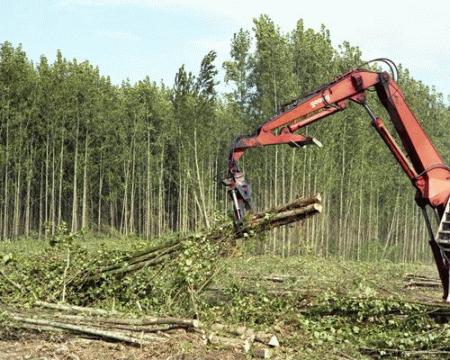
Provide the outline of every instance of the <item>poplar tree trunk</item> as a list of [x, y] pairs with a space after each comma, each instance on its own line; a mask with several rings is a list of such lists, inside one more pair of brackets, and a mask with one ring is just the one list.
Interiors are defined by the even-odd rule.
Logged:
[[101, 233], [102, 227], [102, 200], [103, 180], [103, 171], [102, 166], [103, 164], [101, 160], [100, 164], [99, 177], [98, 202], [97, 209], [98, 213], [97, 214], [97, 231]]
[[204, 219], [205, 225], [208, 229], [210, 226], [206, 206], [205, 196], [205, 192], [203, 180], [200, 174], [200, 173], [197, 144], [197, 134], [195, 129], [194, 132], [194, 159], [196, 171], [196, 175], [198, 186], [199, 197], [201, 202], [201, 204], [200, 208]]
[[338, 245], [338, 249], [341, 249], [343, 238], [342, 240], [344, 228], [343, 230], [343, 224], [344, 214], [344, 194], [345, 174], [346, 176], [345, 169], [346, 161], [345, 140], [346, 126], [344, 121], [343, 130], [342, 140], [341, 161], [341, 173], [339, 193], [339, 222]]
[[65, 136], [64, 127], [62, 127], [61, 134], [61, 144], [59, 160], [59, 178], [58, 199], [58, 216], [57, 220], [58, 224], [61, 224], [63, 220], [62, 217], [63, 198], [62, 197], [63, 186], [64, 170], [64, 146]]
[[3, 220], [3, 238], [5, 241], [8, 237], [8, 227], [9, 199], [9, 195], [8, 191], [9, 183], [8, 184], [9, 178], [9, 118], [10, 117], [6, 116], [6, 129], [5, 144], [6, 142], [5, 151], [5, 162], [4, 185], [4, 197]]
[[78, 229], [78, 188], [77, 184], [78, 176], [78, 156], [79, 134], [79, 118], [77, 118], [77, 125], [75, 139], [75, 149], [74, 156], [73, 173], [74, 171], [73, 178], [73, 188], [72, 211], [72, 224], [71, 228], [72, 232], [76, 232]]
[[19, 166], [18, 170], [16, 183], [15, 190], [14, 210], [13, 229], [14, 227], [13, 233], [13, 237], [16, 241], [19, 235], [20, 212], [20, 197], [21, 175], [21, 165], [20, 160], [18, 166]]
[[44, 200], [45, 198], [44, 205], [44, 222], [45, 230], [44, 235], [46, 239], [48, 234], [49, 216], [49, 209], [48, 205], [49, 199], [49, 149], [49, 136], [47, 133], [46, 142], [45, 163], [45, 181]]
[[163, 207], [163, 187], [164, 165], [164, 146], [163, 146], [161, 151], [160, 164], [160, 171], [158, 191], [158, 236], [161, 236], [163, 229], [164, 210]]
[[87, 174], [88, 158], [88, 151], [89, 135], [87, 131], [86, 131], [83, 166], [83, 184], [82, 207], [82, 211], [81, 228], [84, 230], [88, 229], [89, 220], [88, 217], [88, 206], [87, 202], [88, 194], [88, 178]]
[[44, 164], [41, 164], [40, 174], [39, 191], [39, 211], [38, 232], [38, 238], [40, 241], [41, 237], [42, 230], [43, 224], [43, 202], [44, 192], [43, 194], [44, 184], [43, 186], [44, 180], [43, 178], [44, 174]]
[[363, 180], [361, 176], [360, 180], [359, 199], [358, 224], [357, 241], [357, 258], [358, 262], [360, 260], [361, 250], [361, 245], [362, 227], [362, 223], [363, 203]]
[[55, 188], [55, 139], [53, 136], [52, 145], [52, 152], [51, 150], [52, 155], [51, 184], [51, 191], [50, 210], [51, 232], [52, 237], [55, 233], [56, 219]]
[[135, 231], [134, 226], [135, 218], [134, 220], [135, 206], [135, 142], [133, 138], [132, 146], [132, 150], [131, 171], [131, 186], [130, 201], [130, 205], [129, 226], [129, 230], [132, 235]]
[[29, 236], [31, 225], [31, 183], [33, 172], [33, 151], [34, 151], [32, 147], [30, 147], [29, 154], [29, 158], [27, 164], [27, 174], [26, 178], [27, 184], [26, 192], [25, 215], [24, 233], [26, 238], [30, 237]]
[[147, 151], [146, 158], [147, 162], [146, 173], [146, 194], [145, 198], [146, 202], [145, 225], [145, 237], [148, 241], [151, 235], [151, 201], [150, 203], [151, 193], [152, 176], [151, 167], [151, 157], [150, 136], [150, 132], [148, 129], [147, 134]]
[[128, 196], [129, 176], [129, 172], [128, 159], [124, 165], [124, 175], [125, 181], [124, 186], [123, 197], [122, 210], [121, 219], [120, 230], [123, 234], [128, 235]]

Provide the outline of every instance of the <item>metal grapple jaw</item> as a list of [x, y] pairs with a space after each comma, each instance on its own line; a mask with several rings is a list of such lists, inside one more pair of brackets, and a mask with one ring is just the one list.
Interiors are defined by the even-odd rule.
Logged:
[[235, 226], [237, 231], [240, 231], [243, 221], [246, 212], [251, 209], [251, 188], [250, 184], [246, 181], [243, 173], [238, 171], [234, 173], [230, 173], [228, 178], [224, 179], [222, 182], [227, 188], [228, 195], [232, 203], [233, 209], [233, 213]]

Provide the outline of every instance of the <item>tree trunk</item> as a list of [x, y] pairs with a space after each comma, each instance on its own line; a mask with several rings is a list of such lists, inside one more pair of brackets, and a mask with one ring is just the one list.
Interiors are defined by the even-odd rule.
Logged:
[[4, 198], [3, 221], [3, 240], [6, 240], [8, 237], [8, 217], [9, 207], [8, 209], [9, 202], [9, 198], [8, 200], [9, 195], [8, 191], [9, 183], [8, 184], [9, 178], [9, 118], [7, 115], [6, 120], [6, 129], [5, 144], [6, 142], [5, 151], [5, 162], [4, 185]]
[[74, 170], [73, 179], [73, 188], [72, 211], [72, 218], [71, 231], [75, 233], [78, 229], [78, 199], [77, 184], [78, 162], [78, 146], [79, 138], [78, 140], [79, 130], [79, 118], [77, 118], [77, 125], [75, 137], [75, 148], [74, 159], [73, 172]]
[[164, 210], [163, 203], [163, 188], [164, 166], [164, 147], [163, 145], [161, 150], [160, 167], [160, 172], [158, 188], [158, 236], [161, 236], [163, 229]]
[[83, 184], [82, 207], [82, 213], [81, 226], [82, 230], [87, 230], [89, 225], [88, 212], [88, 206], [87, 202], [88, 194], [88, 178], [87, 174], [88, 158], [88, 151], [89, 135], [87, 131], [86, 130], [85, 145], [84, 153], [83, 172]]
[[101, 231], [102, 213], [102, 200], [103, 180], [103, 171], [102, 167], [103, 163], [101, 159], [100, 161], [99, 180], [98, 200], [98, 208], [97, 227], [97, 231], [99, 232]]
[[43, 186], [44, 181], [43, 176], [44, 172], [43, 167], [44, 169], [44, 164], [41, 164], [40, 174], [39, 193], [39, 211], [38, 232], [38, 238], [40, 241], [41, 237], [42, 230], [43, 224], [43, 210], [44, 184]]
[[345, 171], [346, 160], [345, 141], [346, 125], [345, 121], [343, 127], [342, 143], [341, 158], [342, 158], [341, 165], [341, 174], [339, 194], [339, 221], [338, 244], [338, 252], [342, 245], [343, 237], [343, 233], [344, 229], [343, 228], [344, 224], [343, 222], [344, 216], [343, 211], [344, 213], [344, 197]]
[[56, 220], [55, 191], [55, 140], [53, 136], [52, 139], [52, 147], [51, 151], [52, 157], [51, 178], [50, 202], [50, 212], [51, 232], [52, 237], [55, 233]]
[[148, 129], [147, 134], [147, 159], [146, 190], [146, 197], [145, 195], [146, 202], [145, 223], [145, 237], [148, 241], [151, 235], [151, 204], [150, 200], [151, 196], [151, 181], [152, 177], [151, 166], [151, 161], [150, 132]]
[[63, 221], [62, 216], [62, 205], [63, 207], [62, 200], [63, 183], [64, 171], [64, 146], [65, 136], [64, 127], [62, 127], [61, 134], [61, 146], [60, 150], [59, 169], [59, 179], [58, 200], [58, 216], [57, 221], [59, 225]]
[[13, 230], [13, 237], [16, 241], [19, 235], [20, 211], [20, 197], [21, 175], [21, 164], [20, 160], [19, 160], [17, 177], [15, 189], [14, 209]]
[[129, 176], [129, 172], [128, 159], [124, 164], [124, 175], [125, 179], [124, 188], [123, 198], [122, 209], [121, 219], [120, 230], [123, 234], [128, 235], [128, 196]]
[[134, 227], [135, 217], [134, 219], [135, 207], [135, 141], [133, 137], [132, 148], [131, 170], [131, 179], [130, 204], [129, 225], [129, 230], [132, 235], [135, 231]]
[[360, 180], [359, 199], [358, 224], [357, 241], [357, 260], [360, 261], [361, 249], [361, 245], [362, 227], [362, 223], [363, 203], [363, 180], [361, 176]]
[[45, 166], [45, 184], [44, 197], [45, 201], [44, 202], [44, 221], [45, 231], [44, 233], [46, 239], [48, 234], [49, 218], [49, 205], [48, 207], [49, 199], [49, 140], [50, 142], [48, 133], [46, 139], [46, 145]]
[[195, 129], [194, 131], [194, 158], [196, 170], [196, 174], [199, 194], [199, 196], [201, 203], [201, 210], [205, 223], [206, 227], [209, 228], [210, 226], [207, 211], [205, 197], [205, 192], [204, 185], [202, 177], [201, 179], [199, 164], [198, 153], [197, 134]]
[[29, 158], [27, 164], [27, 176], [26, 180], [27, 182], [26, 195], [25, 214], [25, 218], [24, 233], [26, 238], [28, 238], [31, 226], [31, 183], [33, 172], [33, 151], [34, 151], [32, 147], [31, 146], [29, 152], [30, 150]]

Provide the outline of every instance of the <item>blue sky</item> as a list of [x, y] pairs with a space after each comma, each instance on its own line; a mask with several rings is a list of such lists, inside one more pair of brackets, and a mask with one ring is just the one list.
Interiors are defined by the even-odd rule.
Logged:
[[388, 57], [409, 68], [413, 76], [429, 85], [433, 85], [446, 96], [450, 93], [450, 0], [408, 1], [379, 0], [375, 1], [335, 0], [304, 1], [282, 0], [273, 1], [241, 0], [216, 1], [211, 0], [0, 0], [0, 42], [7, 40], [16, 45], [21, 42], [25, 50], [33, 60], [37, 60], [42, 53], [53, 60], [57, 48], [68, 58], [87, 59], [99, 66], [102, 73], [109, 76], [117, 83], [126, 78], [136, 81], [147, 75], [158, 82], [161, 78], [170, 85], [179, 66], [184, 63], [188, 69], [197, 72], [201, 58], [212, 48], [218, 52], [218, 65], [228, 57], [231, 35], [241, 27], [251, 29], [253, 17], [266, 12], [285, 31], [291, 30], [299, 18], [303, 18], [307, 27], [318, 29], [322, 23], [329, 27], [334, 45], [346, 40], [362, 48], [365, 59], [377, 57]]

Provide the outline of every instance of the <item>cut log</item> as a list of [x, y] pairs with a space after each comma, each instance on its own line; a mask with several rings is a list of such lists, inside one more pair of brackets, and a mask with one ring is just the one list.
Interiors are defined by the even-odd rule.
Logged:
[[207, 339], [208, 343], [215, 345], [222, 346], [220, 347], [230, 348], [243, 351], [244, 353], [248, 353], [251, 348], [253, 342], [249, 339], [239, 339], [221, 336], [219, 336], [213, 333], [212, 333], [207, 336]]
[[43, 301], [37, 300], [34, 305], [50, 309], [55, 310], [70, 312], [83, 313], [91, 315], [97, 315], [106, 316], [117, 315], [121, 313], [111, 310], [105, 310], [97, 308], [87, 307], [58, 303], [51, 303]]
[[255, 333], [255, 341], [271, 347], [279, 347], [280, 345], [277, 336], [276, 336], [272, 334], [259, 331]]
[[144, 345], [149, 343], [149, 341], [161, 341], [165, 339], [154, 336], [145, 335], [133, 336], [127, 335], [122, 332], [108, 331], [92, 327], [83, 326], [59, 322], [45, 319], [24, 317], [17, 314], [8, 314], [12, 320], [22, 323], [40, 326], [43, 328], [54, 328], [64, 330], [69, 332], [89, 335], [102, 338], [108, 340], [112, 340], [124, 342], [134, 345]]
[[239, 326], [227, 325], [216, 323], [211, 326], [211, 330], [218, 332], [223, 332], [231, 334], [236, 335], [242, 338], [251, 338], [255, 341], [268, 346], [273, 347], [279, 347], [280, 345], [277, 336], [273, 334], [260, 331], [255, 332], [253, 329], [248, 328], [244, 326]]
[[125, 315], [115, 311], [107, 311], [102, 309], [64, 304], [57, 304], [40, 301], [36, 301], [35, 304], [39, 306], [55, 310], [70, 312], [82, 313], [92, 315], [108, 316], [109, 317], [97, 318], [89, 318], [84, 316], [74, 315], [59, 315], [60, 318], [63, 318], [76, 321], [93, 322], [100, 322], [108, 324], [115, 324], [135, 326], [166, 325], [175, 325], [183, 327], [199, 328], [200, 324], [199, 320], [193, 319], [186, 319], [171, 317], [142, 317], [138, 319], [123, 318], [111, 317], [115, 315]]
[[288, 281], [294, 281], [302, 278], [304, 277], [282, 274], [266, 274], [268, 275], [260, 274], [262, 275], [254, 274], [238, 273], [234, 273], [235, 276], [242, 279], [256, 280], [260, 280], [277, 283], [282, 283]]
[[257, 281], [259, 280], [276, 283], [283, 283], [287, 281], [294, 281], [298, 278], [294, 277], [283, 277], [276, 275], [269, 275], [267, 276], [260, 276], [262, 277], [256, 276], [241, 276], [242, 279], [249, 279]]
[[414, 287], [437, 288], [442, 288], [442, 284], [440, 282], [422, 281], [410, 281], [405, 284], [405, 287], [409, 288]]
[[255, 333], [253, 329], [250, 329], [244, 326], [239, 326], [227, 325], [216, 323], [211, 326], [211, 330], [218, 333], [222, 332], [232, 334], [240, 337], [241, 338], [247, 339], [251, 339], [251, 341], [255, 341]]
[[40, 333], [43, 332], [55, 332], [59, 333], [64, 332], [64, 330], [59, 328], [51, 327], [52, 326], [37, 325], [25, 323], [15, 323], [13, 326], [18, 329], [32, 330]]
[[252, 217], [252, 221], [263, 217], [268, 213], [281, 213], [290, 210], [307, 206], [313, 204], [320, 204], [322, 199], [320, 194], [315, 194], [307, 198], [301, 197], [294, 200], [290, 203], [275, 207], [268, 211], [255, 214]]
[[420, 287], [437, 288], [441, 288], [442, 286], [441, 281], [438, 279], [416, 274], [406, 274], [405, 279], [404, 277], [406, 284], [405, 283], [405, 287], [409, 288], [412, 287]]
[[261, 359], [270, 359], [271, 357], [271, 350], [268, 348], [264, 346], [259, 344], [255, 344], [253, 350], [252, 349], [253, 355], [253, 357]]
[[268, 213], [264, 217], [253, 219], [244, 227], [244, 231], [250, 231], [263, 232], [278, 227], [291, 224], [292, 223], [300, 221], [315, 214], [322, 212], [322, 206], [319, 204], [313, 204], [302, 207], [288, 210], [282, 212]]
[[170, 317], [142, 317], [138, 319], [122, 318], [88, 318], [83, 316], [71, 315], [64, 315], [59, 317], [75, 321], [82, 321], [87, 322], [108, 324], [123, 325], [127, 325], [131, 326], [142, 327], [156, 325], [175, 325], [179, 327], [190, 328], [198, 328], [200, 324], [199, 320], [193, 319], [185, 319]]

